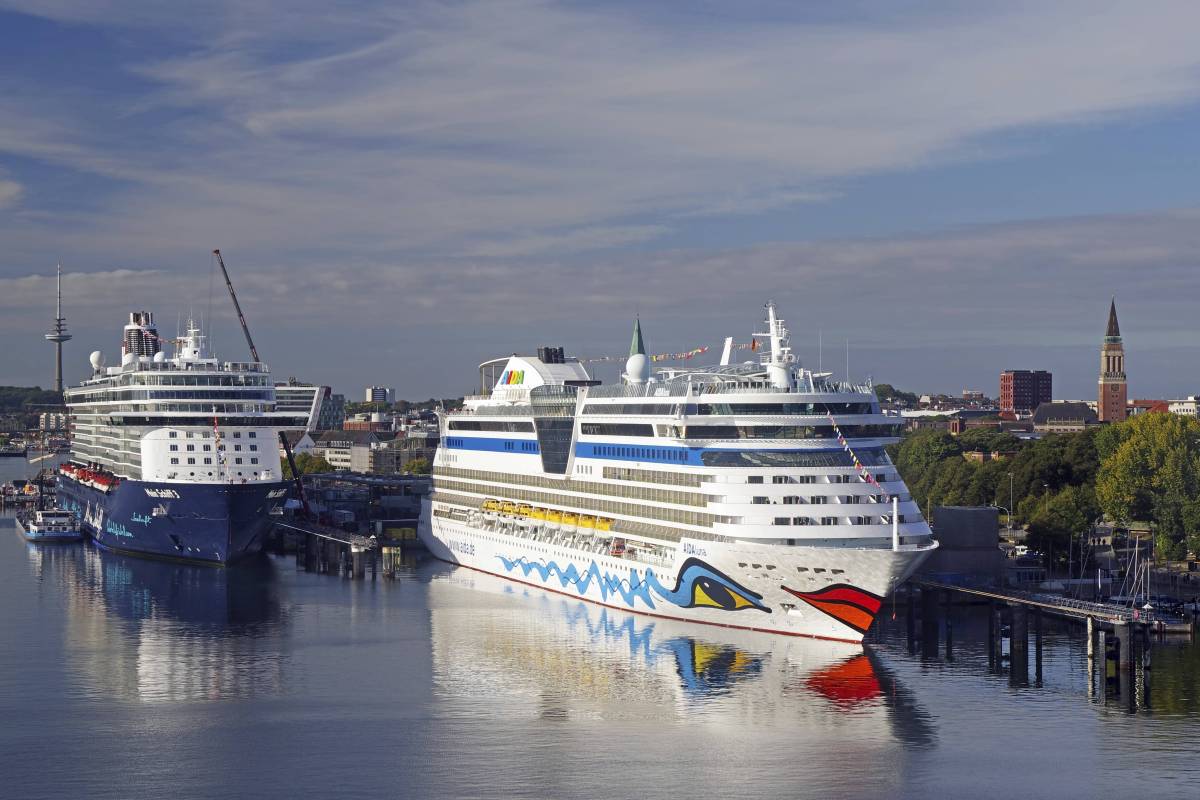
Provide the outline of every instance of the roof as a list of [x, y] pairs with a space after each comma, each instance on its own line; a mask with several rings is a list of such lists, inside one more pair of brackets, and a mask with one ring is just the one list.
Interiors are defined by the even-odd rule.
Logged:
[[380, 441], [379, 435], [374, 431], [351, 430], [331, 430], [323, 433], [317, 441], [319, 446], [342, 446], [369, 445]]
[[1121, 338], [1115, 305], [1115, 296], [1111, 302], [1106, 334], [1106, 338]]
[[1095, 424], [1098, 420], [1095, 412], [1085, 402], [1058, 402], [1041, 403], [1034, 412], [1033, 421], [1035, 425], [1042, 425], [1054, 421], [1077, 421], [1087, 424]]
[[639, 354], [646, 355], [646, 351], [640, 326], [640, 318], [635, 318], [635, 323], [630, 351], [630, 356]]
[[283, 432], [287, 440], [288, 446], [293, 448], [305, 437], [310, 435], [307, 431], [289, 430]]

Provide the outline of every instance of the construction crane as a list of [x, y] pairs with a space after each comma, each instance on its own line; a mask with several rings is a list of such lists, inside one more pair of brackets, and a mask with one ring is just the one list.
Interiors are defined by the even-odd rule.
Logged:
[[[221, 254], [219, 249], [214, 249], [213, 253], [221, 270], [248, 346], [252, 357], [255, 362], [262, 363], [253, 341], [249, 329]], [[284, 431], [280, 429], [278, 436], [290, 467], [297, 492], [306, 518], [311, 518], [311, 510], [305, 494], [302, 479], [297, 467], [291, 448]]]
[[255, 362], [261, 361], [256, 348], [253, 342], [245, 319], [231, 282], [224, 262], [219, 249], [214, 249], [213, 254], [216, 258], [221, 270], [251, 354]]

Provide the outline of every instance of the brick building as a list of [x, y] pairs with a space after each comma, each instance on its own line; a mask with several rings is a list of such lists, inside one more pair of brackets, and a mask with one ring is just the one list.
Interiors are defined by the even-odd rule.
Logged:
[[1022, 413], [1030, 413], [1043, 403], [1052, 402], [1052, 374], [1044, 370], [1005, 370], [1000, 377], [1000, 412], [1009, 414]]

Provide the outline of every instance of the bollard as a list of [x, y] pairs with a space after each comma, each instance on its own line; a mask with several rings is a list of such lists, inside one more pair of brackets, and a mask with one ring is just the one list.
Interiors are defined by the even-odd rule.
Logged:
[[365, 555], [361, 549], [356, 548], [352, 548], [351, 552], [352, 556], [353, 576], [354, 579], [363, 579], [365, 576]]

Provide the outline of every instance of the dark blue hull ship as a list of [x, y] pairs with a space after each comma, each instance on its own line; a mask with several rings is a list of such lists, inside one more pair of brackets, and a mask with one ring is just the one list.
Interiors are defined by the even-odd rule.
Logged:
[[271, 523], [270, 510], [283, 502], [286, 489], [283, 483], [212, 484], [196, 483], [163, 483], [123, 480], [106, 491], [60, 473], [57, 491], [59, 507], [79, 513], [84, 532], [101, 547], [129, 554], [219, 565], [226, 565], [261, 552], [268, 527]]

